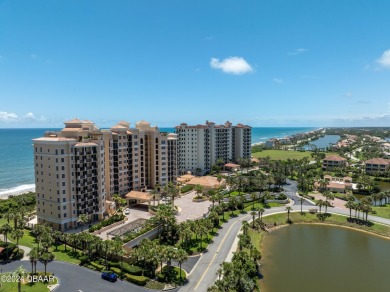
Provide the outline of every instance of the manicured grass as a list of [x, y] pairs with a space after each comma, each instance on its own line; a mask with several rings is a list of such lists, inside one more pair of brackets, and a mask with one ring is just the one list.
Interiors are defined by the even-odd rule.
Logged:
[[[374, 233], [383, 236], [390, 237], [390, 226], [378, 224], [374, 224], [371, 226], [361, 225], [351, 222], [347, 220], [348, 217], [332, 214], [327, 214], [328, 216], [322, 221], [317, 214], [304, 213], [302, 216], [299, 212], [290, 212], [290, 219], [294, 225], [294, 223], [319, 223], [339, 225], [358, 229]], [[281, 225], [286, 224], [287, 217], [287, 213], [283, 213], [279, 214], [275, 214], [270, 216], [263, 217], [263, 222], [273, 225]]]
[[375, 216], [381, 217], [384, 218], [390, 219], [390, 204], [387, 205], [372, 207], [376, 212]]
[[[47, 287], [48, 285], [52, 285], [57, 283], [56, 279], [54, 282], [46, 283], [42, 282], [30, 283], [22, 284], [21, 289], [22, 292], [37, 292], [50, 291]], [[0, 292], [3, 292], [18, 291], [18, 283], [16, 282], [2, 282], [0, 288]], [[27, 278], [27, 275], [24, 277]], [[2, 274], [5, 275], [7, 274]]]
[[305, 157], [308, 157], [309, 159], [313, 158], [311, 156], [311, 152], [306, 151], [306, 152], [297, 151], [279, 150], [262, 150], [264, 151], [252, 153], [253, 157], [258, 158], [264, 158], [268, 156], [273, 160], [278, 160], [297, 159], [301, 159]]
[[164, 289], [166, 284], [164, 283], [159, 282], [154, 280], [150, 280], [144, 287], [149, 289], [158, 290], [160, 291]]
[[[55, 247], [50, 248], [51, 252], [55, 255], [55, 260], [62, 261], [74, 264], [80, 264], [80, 260], [72, 254], [72, 250], [71, 247], [67, 246], [67, 250], [65, 252], [65, 246], [63, 245], [59, 245], [57, 249], [59, 251], [55, 251]], [[76, 252], [80, 257], [81, 253], [81, 252], [77, 250]]]
[[[29, 230], [23, 230], [24, 234], [24, 236], [19, 240], [19, 244], [23, 246], [26, 246], [32, 248], [38, 245], [35, 242], [35, 238], [31, 235]], [[16, 243], [16, 240], [11, 239], [12, 241]]]

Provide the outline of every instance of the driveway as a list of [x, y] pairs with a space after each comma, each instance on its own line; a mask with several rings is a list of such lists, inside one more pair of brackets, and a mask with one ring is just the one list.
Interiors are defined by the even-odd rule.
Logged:
[[179, 223], [185, 221], [188, 219], [192, 220], [197, 219], [203, 217], [204, 214], [208, 212], [209, 208], [212, 204], [213, 203], [208, 200], [203, 202], [193, 202], [192, 199], [196, 196], [196, 192], [192, 191], [184, 196], [175, 200], [175, 205], [179, 207], [180, 208], [180, 212], [176, 216], [178, 224]]

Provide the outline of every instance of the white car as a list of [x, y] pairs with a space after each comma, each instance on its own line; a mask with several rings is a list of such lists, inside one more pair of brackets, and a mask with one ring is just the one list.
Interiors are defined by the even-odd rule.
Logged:
[[130, 213], [130, 209], [128, 208], [126, 208], [123, 212], [124, 215], [129, 215]]

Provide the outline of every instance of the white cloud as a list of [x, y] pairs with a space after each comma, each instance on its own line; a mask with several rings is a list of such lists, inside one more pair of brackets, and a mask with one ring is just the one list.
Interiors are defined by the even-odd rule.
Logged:
[[18, 120], [19, 117], [14, 113], [0, 111], [0, 121], [9, 122], [10, 122]]
[[24, 116], [25, 119], [37, 121], [44, 121], [47, 119], [43, 116], [36, 117], [32, 112], [30, 112], [25, 115]]
[[377, 61], [381, 66], [386, 68], [390, 68], [390, 49], [386, 51], [382, 54], [382, 55]]
[[279, 84], [283, 84], [285, 82], [283, 80], [278, 78], [274, 78], [273, 81], [274, 82]]
[[253, 72], [253, 68], [251, 66], [244, 58], [240, 57], [231, 57], [224, 59], [221, 62], [219, 59], [215, 58], [211, 58], [210, 65], [212, 68], [221, 70], [225, 73], [237, 75], [240, 75], [248, 73]]
[[30, 112], [24, 115], [20, 116], [15, 113], [10, 112], [0, 111], [0, 122], [12, 123], [17, 122], [21, 122], [25, 121], [29, 122], [42, 121], [46, 121], [46, 118], [43, 116], [38, 116], [40, 117], [35, 116], [32, 112]]
[[287, 55], [293, 56], [302, 54], [308, 51], [308, 49], [303, 48], [299, 48], [294, 51], [292, 52], [287, 53], [289, 54]]

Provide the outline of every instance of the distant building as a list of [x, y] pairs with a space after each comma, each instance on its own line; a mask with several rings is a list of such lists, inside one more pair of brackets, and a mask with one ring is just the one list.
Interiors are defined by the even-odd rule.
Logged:
[[332, 170], [336, 168], [342, 168], [347, 166], [347, 159], [339, 156], [337, 155], [332, 155], [323, 159], [322, 168], [324, 170]]
[[278, 145], [279, 142], [278, 139], [274, 138], [269, 138], [271, 139], [266, 140], [265, 145], [268, 148], [272, 148]]
[[[327, 183], [325, 190], [333, 192], [337, 192], [344, 193], [348, 190], [352, 190], [353, 185], [352, 184], [352, 178], [350, 177], [333, 177], [329, 175], [324, 175], [324, 179]], [[314, 185], [317, 190], [320, 190], [321, 185], [317, 182], [316, 181]]]
[[230, 122], [220, 125], [216, 125], [215, 123], [206, 121], [204, 125], [201, 124], [192, 126], [183, 123], [174, 128], [178, 139], [177, 145], [178, 155], [178, 168], [180, 175], [189, 171], [197, 175], [207, 173], [216, 162], [220, 159], [223, 163], [234, 162], [238, 162], [242, 159], [251, 159], [251, 127], [246, 125], [240, 124], [233, 126]]
[[368, 174], [386, 173], [389, 169], [390, 164], [390, 160], [388, 159], [378, 158], [374, 158], [364, 162], [365, 168], [365, 172]]

